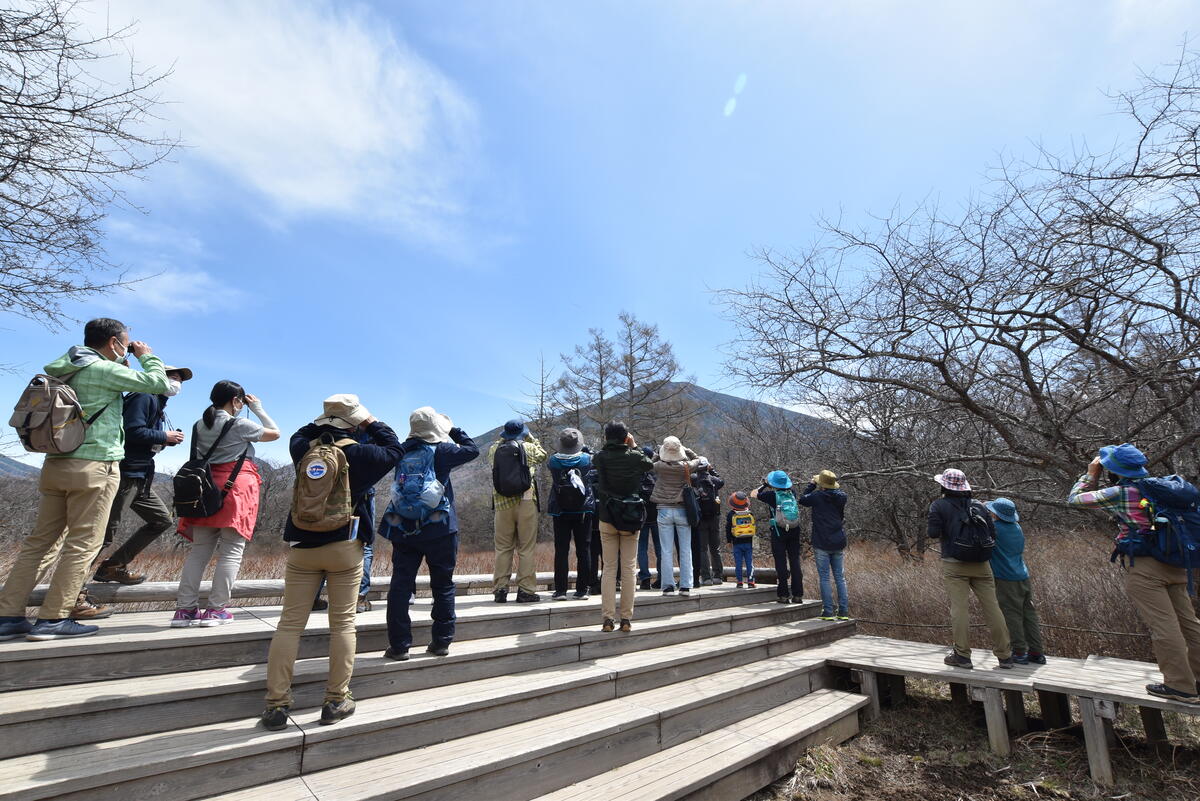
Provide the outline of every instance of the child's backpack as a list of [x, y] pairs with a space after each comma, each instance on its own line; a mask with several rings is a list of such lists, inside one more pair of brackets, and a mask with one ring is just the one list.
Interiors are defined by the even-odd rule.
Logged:
[[774, 520], [774, 524], [777, 531], [789, 531], [800, 526], [801, 522], [800, 518], [799, 505], [792, 490], [775, 489], [776, 509]]
[[86, 419], [77, 395], [68, 382], [80, 371], [76, 371], [64, 380], [38, 373], [28, 384], [19, 398], [9, 422], [27, 451], [46, 454], [67, 454], [79, 448], [86, 439], [88, 429], [111, 404], [106, 405]]
[[1153, 528], [1143, 540], [1143, 553], [1130, 555], [1147, 555], [1167, 565], [1185, 568], [1188, 572], [1188, 592], [1193, 592], [1192, 569], [1200, 567], [1200, 490], [1178, 474], [1164, 477], [1138, 480], [1135, 485], [1152, 511]]
[[586, 511], [588, 492], [583, 476], [578, 468], [573, 467], [554, 470], [554, 483], [552, 488], [558, 508], [561, 512], [572, 513], [581, 513]]
[[353, 515], [348, 462], [343, 448], [357, 443], [351, 438], [335, 438], [330, 432], [323, 432], [319, 438], [310, 441], [309, 448], [297, 463], [291, 508], [292, 522], [300, 529], [316, 532], [335, 531], [349, 524]]
[[173, 507], [177, 517], [206, 518], [216, 514], [222, 508], [225, 497], [233, 487], [247, 456], [249, 444], [244, 449], [223, 487], [216, 486], [211, 470], [210, 461], [217, 447], [236, 422], [236, 417], [226, 421], [217, 437], [203, 456], [199, 455], [197, 434], [199, 430], [199, 423], [193, 425], [190, 458], [177, 472], [173, 478]]
[[748, 538], [753, 537], [756, 532], [756, 522], [753, 514], [747, 510], [742, 512], [734, 512], [731, 518], [731, 532], [734, 538]]
[[406, 534], [416, 534], [424, 524], [444, 520], [449, 509], [449, 502], [443, 484], [436, 478], [434, 445], [424, 444], [419, 448], [406, 452], [395, 470], [391, 502], [385, 515], [389, 522], [397, 525]]
[[515, 440], [504, 440], [497, 448], [493, 455], [492, 479], [494, 488], [497, 494], [507, 497], [521, 496], [532, 487], [532, 479], [528, 465], [525, 449], [522, 443]]
[[990, 560], [995, 544], [995, 536], [987, 518], [988, 512], [983, 504], [974, 500], [970, 500], [964, 513], [952, 521], [950, 525], [951, 529], [945, 537], [953, 546], [946, 555], [964, 562], [986, 562]]

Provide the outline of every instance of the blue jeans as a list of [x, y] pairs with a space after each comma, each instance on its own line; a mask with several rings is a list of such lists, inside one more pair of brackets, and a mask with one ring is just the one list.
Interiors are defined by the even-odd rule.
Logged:
[[836, 584], [838, 600], [838, 616], [848, 616], [848, 599], [847, 588], [843, 571], [844, 550], [829, 551], [814, 547], [813, 549], [819, 580], [822, 603], [822, 616], [829, 616], [833, 614], [833, 589], [831, 585], [830, 574], [832, 568], [833, 580]]
[[657, 517], [657, 511], [654, 516], [647, 519], [639, 534], [637, 552], [638, 580], [646, 580], [651, 578], [649, 566], [649, 548], [652, 540], [656, 563], [661, 567], [661, 550]]
[[744, 564], [746, 580], [751, 582], [754, 581], [753, 566], [753, 541], [741, 542], [735, 541], [732, 548], [735, 565], [736, 581], [740, 584], [743, 580], [743, 566]]
[[412, 645], [412, 639], [409, 600], [415, 591], [415, 579], [422, 560], [428, 564], [433, 601], [431, 638], [433, 643], [447, 645], [452, 642], [455, 632], [455, 590], [453, 575], [456, 564], [458, 541], [457, 534], [449, 534], [444, 525], [428, 526], [418, 533], [407, 537], [399, 537], [393, 540], [392, 557], [393, 572], [387, 598], [387, 617], [389, 646], [395, 650], [406, 650]]
[[693, 575], [691, 545], [691, 531], [684, 508], [680, 506], [665, 507], [660, 505], [658, 509], [658, 522], [661, 557], [659, 565], [659, 573], [664, 590], [674, 584], [674, 551], [676, 543], [676, 535], [678, 536], [680, 587], [684, 589], [692, 589]]

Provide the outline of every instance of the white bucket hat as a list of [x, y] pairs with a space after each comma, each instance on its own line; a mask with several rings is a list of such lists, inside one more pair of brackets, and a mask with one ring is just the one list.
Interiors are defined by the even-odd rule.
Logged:
[[348, 430], [356, 428], [371, 416], [366, 407], [361, 404], [357, 395], [344, 393], [333, 395], [323, 401], [324, 414], [313, 421], [318, 425], [327, 425]]
[[434, 444], [450, 441], [449, 433], [453, 426], [451, 419], [446, 415], [437, 412], [433, 407], [425, 406], [414, 410], [410, 416], [410, 438], [418, 438], [430, 444]]

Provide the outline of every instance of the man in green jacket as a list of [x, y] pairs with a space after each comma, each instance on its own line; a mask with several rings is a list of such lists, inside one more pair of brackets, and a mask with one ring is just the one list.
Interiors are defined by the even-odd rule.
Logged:
[[[83, 346], [74, 346], [63, 356], [45, 367], [45, 374], [69, 381], [77, 396], [86, 420], [99, 413], [87, 430], [85, 441], [70, 454], [47, 454], [40, 475], [40, 505], [34, 530], [24, 541], [0, 594], [0, 641], [23, 637], [36, 641], [93, 635], [99, 627], [80, 624], [68, 617], [94, 558], [101, 548], [111, 505], [119, 484], [119, 461], [124, 458], [122, 392], [165, 393], [169, 387], [163, 363], [143, 341], [130, 342], [128, 327], [116, 320], [101, 317], [85, 324]], [[36, 623], [31, 625], [24, 615], [26, 601], [36, 582], [39, 563], [50, 548], [56, 545], [65, 527], [67, 534]], [[131, 370], [125, 362], [130, 351], [140, 360], [142, 371]]]
[[[597, 472], [596, 495], [604, 569], [602, 576], [602, 630], [608, 632], [615, 629], [617, 570], [608, 566], [618, 566], [624, 578], [621, 595], [620, 630], [630, 632], [637, 584], [635, 580], [638, 536], [644, 522], [645, 504], [638, 494], [644, 474], [653, 469], [653, 463], [638, 447], [622, 421], [612, 421], [605, 426], [605, 444], [594, 460]], [[622, 513], [630, 511], [630, 507], [636, 508], [640, 505], [642, 518], [638, 520], [624, 519]]]

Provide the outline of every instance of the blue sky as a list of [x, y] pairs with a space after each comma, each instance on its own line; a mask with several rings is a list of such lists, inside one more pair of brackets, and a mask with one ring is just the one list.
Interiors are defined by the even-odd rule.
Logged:
[[[115, 209], [108, 221], [110, 256], [135, 275], [152, 276], [132, 289], [69, 308], [73, 317], [117, 316], [170, 362], [192, 366], [198, 377], [170, 407], [175, 424], [189, 428], [218, 378], [241, 381], [288, 431], [317, 415], [327, 394], [356, 391], [376, 414], [404, 429], [409, 410], [430, 403], [476, 434], [510, 418], [541, 351], [552, 362], [596, 327], [611, 327], [622, 308], [659, 325], [689, 372], [711, 388], [746, 394], [724, 376], [722, 347], [734, 334], [716, 302], [723, 288], [745, 284], [758, 269], [748, 254], [759, 246], [787, 250], [811, 241], [820, 215], [860, 221], [929, 199], [951, 209], [984, 185], [986, 167], [1003, 155], [1032, 156], [1036, 142], [1060, 151], [1084, 142], [1103, 150], [1123, 132], [1103, 92], [1132, 87], [1137, 73], [1175, 59], [1198, 11], [1185, 1], [1039, 2], [502, 2], [127, 2], [93, 3], [88, 25], [138, 23], [128, 49], [145, 66], [174, 67], [163, 89], [162, 127], [187, 145], [128, 191], [141, 211]], [[80, 338], [78, 324], [56, 332], [10, 316], [0, 318], [6, 360], [17, 372], [0, 376], [0, 395], [16, 398], [23, 380]], [[268, 457], [286, 458], [281, 444], [262, 448]]]

